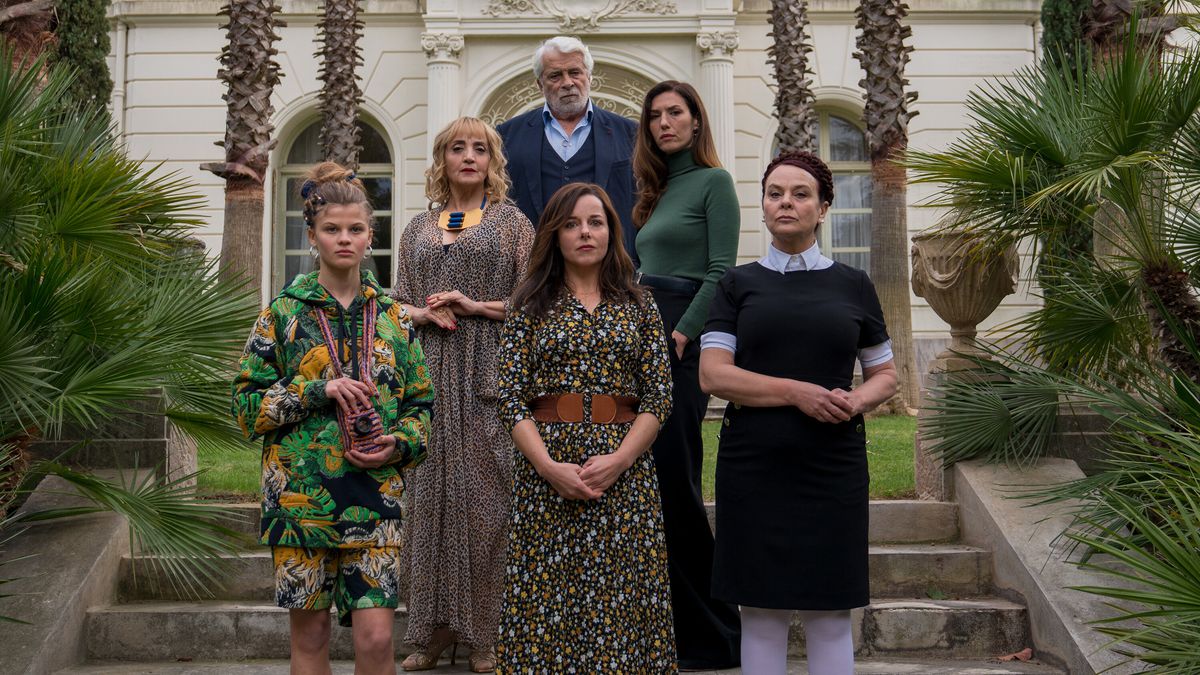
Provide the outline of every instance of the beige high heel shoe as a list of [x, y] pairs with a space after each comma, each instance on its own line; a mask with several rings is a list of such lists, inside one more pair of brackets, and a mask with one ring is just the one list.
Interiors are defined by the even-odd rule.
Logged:
[[458, 640], [453, 639], [449, 631], [444, 630], [440, 639], [436, 630], [427, 646], [408, 655], [401, 664], [401, 668], [407, 672], [429, 670], [435, 668], [446, 649], [451, 649], [450, 656], [450, 664], [455, 665]]
[[468, 661], [471, 672], [476, 673], [485, 673], [492, 672], [496, 669], [497, 659], [493, 649], [490, 647], [485, 649], [472, 649], [468, 656]]

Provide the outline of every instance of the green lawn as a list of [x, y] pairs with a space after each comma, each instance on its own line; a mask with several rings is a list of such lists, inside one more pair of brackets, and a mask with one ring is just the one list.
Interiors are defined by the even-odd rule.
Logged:
[[[868, 456], [871, 478], [871, 496], [875, 499], [904, 499], [914, 497], [913, 453], [916, 418], [903, 416], [884, 416], [867, 420]], [[250, 501], [258, 501], [260, 469], [260, 453], [257, 448], [247, 447], [246, 452], [236, 453], [199, 449], [199, 466], [203, 471], [198, 482], [198, 489], [201, 495], [211, 498]], [[703, 484], [705, 499], [713, 499], [713, 483], [720, 421], [707, 421], [703, 427], [705, 454]]]
[[[866, 421], [868, 458], [870, 477], [870, 494], [872, 499], [909, 499], [915, 496], [913, 457], [916, 418], [907, 416], [879, 416]], [[720, 420], [706, 421], [703, 426], [705, 457], [703, 477], [703, 490], [706, 501], [714, 498], [714, 477]]]

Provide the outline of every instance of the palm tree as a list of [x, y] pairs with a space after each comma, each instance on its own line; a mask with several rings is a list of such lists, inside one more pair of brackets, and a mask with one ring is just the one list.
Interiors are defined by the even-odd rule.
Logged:
[[357, 124], [357, 112], [363, 96], [357, 81], [357, 67], [362, 64], [361, 49], [358, 44], [364, 24], [358, 18], [358, 0], [325, 0], [324, 13], [318, 24], [318, 30], [323, 39], [322, 49], [316, 55], [322, 58], [319, 78], [323, 83], [319, 96], [322, 119], [320, 138], [324, 158], [356, 170], [361, 147], [360, 134]]
[[224, 225], [220, 258], [223, 278], [243, 278], [258, 288], [261, 282], [264, 188], [270, 153], [278, 139], [271, 138], [275, 128], [270, 120], [274, 112], [271, 95], [280, 78], [279, 66], [271, 59], [278, 51], [271, 45], [279, 39], [275, 28], [286, 25], [275, 16], [282, 9], [271, 0], [229, 0], [220, 13], [229, 19], [224, 26], [228, 39], [220, 58], [222, 66], [217, 75], [228, 87], [223, 97], [227, 104], [226, 130], [223, 145], [225, 161], [204, 164], [200, 167], [226, 180]]
[[[1095, 61], [1103, 62], [1120, 57], [1125, 48], [1127, 33], [1131, 29], [1140, 47], [1160, 53], [1166, 48], [1166, 36], [1180, 24], [1179, 16], [1167, 13], [1167, 0], [1090, 0], [1085, 14], [1082, 19], [1082, 34]], [[1137, 22], [1131, 21], [1136, 16]]]
[[34, 61], [49, 47], [53, 45], [53, 34], [51, 29], [53, 20], [54, 0], [0, 0], [0, 35], [7, 46], [9, 57], [9, 67], [16, 68]]
[[807, 18], [807, 0], [772, 0], [769, 16], [772, 28], [769, 35], [773, 40], [768, 49], [769, 64], [773, 65], [776, 83], [775, 113], [779, 123], [775, 140], [779, 152], [802, 150], [817, 153], [818, 124], [809, 74], [808, 55], [812, 50], [805, 32], [809, 22]]
[[[44, 80], [42, 59], [20, 72], [0, 67], [0, 215], [0, 541], [8, 540], [18, 523], [8, 516], [15, 499], [42, 474], [56, 474], [74, 485], [100, 509], [116, 510], [128, 517], [141, 553], [166, 556], [163, 563], [183, 584], [195, 579], [208, 584], [217, 572], [212, 557], [232, 548], [220, 535], [228, 531], [212, 522], [221, 509], [195, 502], [180, 481], [151, 479], [131, 485], [115, 484], [55, 462], [37, 462], [25, 452], [33, 440], [58, 438], [65, 426], [88, 433], [118, 413], [152, 400], [176, 427], [209, 445], [240, 447], [240, 436], [228, 412], [228, 385], [246, 329], [252, 322], [258, 299], [236, 285], [218, 280], [213, 264], [191, 245], [190, 235], [200, 223], [191, 214], [204, 202], [183, 179], [144, 168], [115, 143], [104, 111], [81, 108], [63, 117], [62, 101], [74, 84], [69, 69], [51, 69]], [[82, 511], [31, 513], [25, 519], [40, 519]], [[10, 51], [0, 48], [0, 58], [11, 59]]]
[[858, 34], [855, 57], [863, 67], [864, 77], [860, 84], [864, 91], [864, 118], [871, 159], [872, 197], [870, 275], [877, 289], [888, 327], [900, 383], [899, 394], [890, 405], [901, 411], [919, 402], [920, 374], [916, 372], [912, 338], [907, 221], [906, 170], [897, 162], [908, 146], [908, 122], [916, 113], [908, 111], [908, 104], [917, 98], [916, 92], [908, 91], [904, 70], [913, 48], [903, 42], [911, 36], [911, 28], [903, 24], [908, 8], [901, 0], [862, 0], [856, 10]]

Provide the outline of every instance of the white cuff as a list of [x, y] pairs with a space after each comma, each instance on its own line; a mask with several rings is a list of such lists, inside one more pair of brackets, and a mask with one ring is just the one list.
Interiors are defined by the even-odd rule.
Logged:
[[858, 358], [863, 368], [867, 368], [885, 363], [893, 358], [893, 353], [891, 347], [891, 341], [890, 339], [881, 344], [858, 350]]
[[723, 332], [716, 331], [704, 333], [700, 336], [701, 350], [711, 348], [723, 349], [732, 353], [736, 354], [736, 350], [737, 340], [735, 335]]

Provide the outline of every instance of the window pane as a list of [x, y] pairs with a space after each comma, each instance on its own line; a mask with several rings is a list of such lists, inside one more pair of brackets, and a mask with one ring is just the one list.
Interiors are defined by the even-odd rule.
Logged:
[[832, 209], [842, 209], [871, 208], [871, 178], [869, 174], [834, 174], [834, 190], [835, 196]]
[[850, 247], [870, 247], [870, 214], [841, 214], [835, 213], [830, 215], [831, 235], [831, 242], [834, 249]]
[[306, 254], [290, 254], [285, 257], [285, 273], [282, 285], [285, 287], [291, 283], [295, 276], [313, 271], [315, 268], [314, 262], [310, 256]]
[[371, 271], [382, 287], [389, 290], [392, 286], [391, 279], [391, 254], [386, 252], [372, 256], [363, 261], [363, 268]]
[[301, 211], [303, 208], [303, 203], [299, 195], [300, 187], [303, 182], [303, 178], [299, 177], [288, 177], [285, 183], [286, 203], [286, 210], [291, 211]]
[[285, 223], [285, 249], [306, 249], [309, 245], [307, 237], [307, 229], [302, 216], [287, 216]]
[[869, 273], [869, 258], [870, 254], [867, 252], [835, 252], [830, 257], [835, 260], [842, 263]]
[[319, 141], [320, 119], [309, 126], [295, 139], [287, 157], [287, 164], [312, 164], [321, 161], [321, 155]]
[[[321, 120], [317, 119], [297, 137], [289, 151], [287, 158], [287, 164], [314, 164], [323, 160], [319, 140]], [[359, 160], [360, 164], [380, 163], [381, 164], [391, 164], [391, 157], [386, 140], [372, 127], [360, 120], [357, 123], [360, 135], [361, 150]]]
[[360, 120], [357, 124], [360, 134], [361, 150], [359, 158], [360, 164], [388, 164], [392, 162], [389, 148], [383, 136], [370, 125], [365, 123]]
[[852, 123], [840, 117], [829, 115], [830, 137], [830, 161], [869, 161], [864, 134]]
[[392, 178], [390, 177], [371, 177], [362, 179], [367, 191], [370, 203], [375, 210], [392, 211]]
[[392, 219], [389, 215], [375, 218], [374, 233], [371, 246], [378, 252], [387, 252], [391, 250], [392, 234]]

